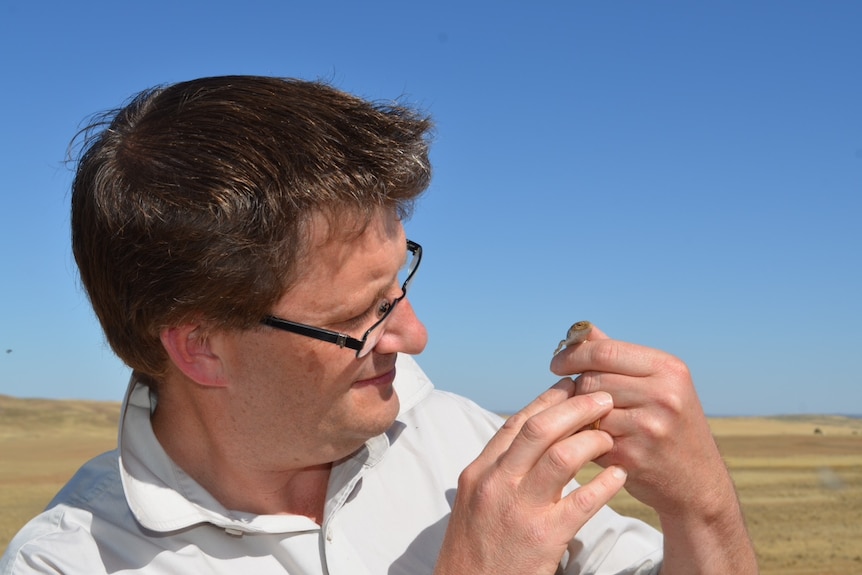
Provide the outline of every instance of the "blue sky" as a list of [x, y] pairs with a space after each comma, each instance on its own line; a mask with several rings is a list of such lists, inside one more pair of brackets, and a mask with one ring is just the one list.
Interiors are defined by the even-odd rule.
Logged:
[[708, 414], [862, 413], [862, 4], [854, 1], [602, 2], [336, 2], [151, 0], [145, 3], [1, 0], [0, 5], [0, 127], [0, 247], [0, 393], [25, 397], [121, 399], [128, 373], [107, 348], [78, 281], [68, 239], [69, 167], [64, 164], [67, 144], [87, 115], [118, 105], [144, 87], [201, 76], [240, 73], [327, 79], [337, 87], [374, 99], [402, 98], [429, 111], [438, 123], [433, 155], [436, 177], [406, 229], [426, 250], [410, 299], [429, 329], [431, 341], [419, 360], [437, 386], [469, 396], [493, 410], [517, 409], [556, 380], [548, 370], [550, 354], [570, 323], [587, 318], [615, 337], [667, 350], [687, 361]]

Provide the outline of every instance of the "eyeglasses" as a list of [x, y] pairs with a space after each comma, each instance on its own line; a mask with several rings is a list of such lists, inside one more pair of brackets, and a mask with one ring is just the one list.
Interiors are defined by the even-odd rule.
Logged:
[[402, 294], [391, 302], [383, 314], [364, 334], [360, 340], [345, 334], [300, 323], [285, 320], [271, 315], [264, 318], [261, 322], [270, 327], [332, 343], [344, 348], [356, 350], [356, 358], [363, 358], [375, 347], [385, 330], [381, 329], [391, 315], [397, 303], [406, 297], [408, 289], [420, 264], [422, 255], [422, 247], [417, 243], [407, 239], [408, 262], [400, 274], [404, 278], [401, 288]]

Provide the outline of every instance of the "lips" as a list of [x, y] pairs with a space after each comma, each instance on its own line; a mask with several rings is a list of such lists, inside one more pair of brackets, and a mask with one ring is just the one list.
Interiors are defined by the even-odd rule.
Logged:
[[353, 387], [360, 387], [373, 386], [377, 387], [384, 386], [390, 386], [394, 381], [396, 374], [396, 370], [394, 367], [387, 372], [371, 378], [358, 380], [353, 384]]

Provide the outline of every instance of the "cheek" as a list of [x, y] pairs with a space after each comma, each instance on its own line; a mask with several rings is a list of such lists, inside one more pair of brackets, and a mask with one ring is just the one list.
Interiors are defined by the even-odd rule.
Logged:
[[[282, 409], [302, 405], [304, 409], [322, 410], [339, 392], [339, 382], [349, 381], [349, 370], [353, 359], [350, 354], [326, 342], [298, 341], [292, 346], [271, 334], [261, 337], [250, 337], [238, 347], [233, 357], [231, 379], [237, 386], [245, 388], [243, 393], [249, 396], [257, 396], [255, 402], [270, 402]], [[298, 336], [283, 339], [299, 340]], [[340, 387], [349, 388], [347, 383]]]

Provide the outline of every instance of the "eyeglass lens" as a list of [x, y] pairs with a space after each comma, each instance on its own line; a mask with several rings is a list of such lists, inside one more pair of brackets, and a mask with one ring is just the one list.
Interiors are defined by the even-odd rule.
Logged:
[[405, 297], [415, 275], [415, 272], [421, 258], [421, 248], [414, 244], [412, 246], [408, 243], [408, 255], [407, 262], [399, 271], [398, 277], [402, 287], [402, 294], [394, 301], [383, 317], [368, 330], [363, 338], [363, 344], [361, 349], [357, 351], [357, 358], [361, 358], [368, 354], [375, 347], [385, 330], [382, 328], [391, 316], [397, 304]]

